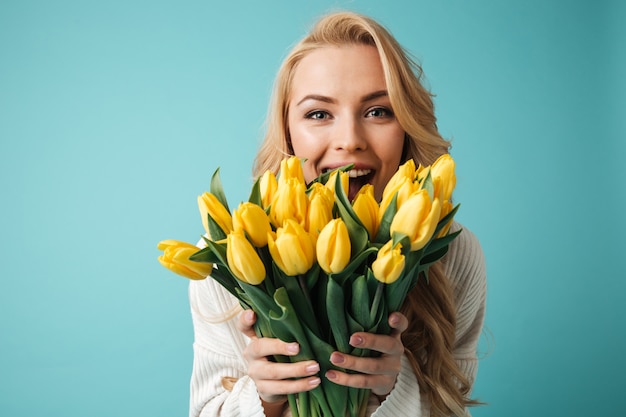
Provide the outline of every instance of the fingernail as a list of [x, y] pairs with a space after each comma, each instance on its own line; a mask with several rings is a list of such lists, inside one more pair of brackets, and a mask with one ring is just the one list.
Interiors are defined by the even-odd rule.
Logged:
[[291, 353], [298, 353], [299, 351], [299, 345], [296, 343], [291, 343], [287, 344], [287, 351]]
[[326, 374], [326, 377], [331, 380], [335, 380], [337, 377], [337, 376], [336, 372], [332, 371], [328, 371]]
[[247, 310], [245, 311], [244, 312], [244, 316], [245, 320], [249, 322], [253, 321], [254, 316], [254, 312], [251, 310]]
[[321, 383], [321, 379], [318, 377], [316, 378], [312, 378], [314, 379], [309, 380], [309, 385], [314, 386], [316, 386], [320, 384]]
[[320, 365], [317, 363], [309, 365], [305, 368], [308, 373], [315, 373], [319, 371], [320, 369]]
[[392, 315], [389, 321], [391, 326], [394, 326], [398, 324], [400, 320], [398, 316], [396, 315]]
[[333, 353], [330, 358], [332, 363], [336, 364], [340, 364], [344, 362], [345, 360], [344, 356], [338, 353]]
[[350, 344], [353, 346], [358, 346], [362, 344], [363, 342], [363, 338], [360, 336], [353, 335], [350, 339]]

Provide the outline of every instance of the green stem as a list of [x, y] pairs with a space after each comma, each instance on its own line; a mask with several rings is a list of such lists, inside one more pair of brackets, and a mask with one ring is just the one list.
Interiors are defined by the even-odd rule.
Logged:
[[292, 417], [300, 417], [298, 410], [297, 402], [296, 398], [296, 394], [289, 394], [288, 397], [289, 406], [291, 411]]
[[370, 312], [370, 324], [373, 325], [375, 321], [380, 303], [382, 298], [385, 284], [382, 282], [378, 282], [378, 283]]

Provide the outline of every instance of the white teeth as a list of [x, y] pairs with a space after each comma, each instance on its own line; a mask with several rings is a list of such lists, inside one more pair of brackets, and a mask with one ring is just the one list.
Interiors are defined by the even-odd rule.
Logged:
[[373, 171], [369, 169], [354, 169], [349, 171], [348, 170], [349, 177], [352, 178], [356, 178], [362, 176], [368, 175], [369, 174]]
[[[373, 171], [370, 169], [353, 169], [347, 172], [350, 178], [355, 178], [367, 175], [368, 175]], [[324, 174], [332, 170], [333, 169], [327, 168], [322, 169], [322, 174]]]

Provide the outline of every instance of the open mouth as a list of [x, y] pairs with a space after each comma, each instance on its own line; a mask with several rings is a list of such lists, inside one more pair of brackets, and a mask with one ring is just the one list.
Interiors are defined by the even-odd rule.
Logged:
[[356, 195], [361, 188], [366, 184], [370, 184], [372, 180], [374, 175], [374, 171], [370, 169], [354, 169], [349, 171], [348, 170], [349, 178], [349, 189], [348, 196], [350, 201], [353, 201]]
[[[349, 201], [353, 201], [354, 198], [360, 189], [366, 184], [370, 184], [373, 179], [375, 171], [371, 169], [353, 169], [348, 171], [349, 181], [349, 186], [348, 195]], [[325, 172], [329, 171], [327, 168]]]

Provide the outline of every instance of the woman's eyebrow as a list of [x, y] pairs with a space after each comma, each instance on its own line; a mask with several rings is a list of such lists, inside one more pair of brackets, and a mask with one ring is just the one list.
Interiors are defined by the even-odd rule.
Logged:
[[[316, 94], [308, 94], [299, 101], [298, 101], [296, 105], [299, 105], [308, 100], [320, 101], [322, 102], [331, 103], [331, 104], [336, 102], [336, 100], [330, 97], [322, 95]], [[382, 97], [388, 96], [387, 90], [380, 90], [368, 94], [364, 96], [361, 100], [361, 102], [366, 102]]]
[[381, 97], [385, 97], [389, 95], [388, 94], [387, 90], [381, 90], [368, 94], [363, 97], [361, 101], [364, 102], [370, 101]]
[[309, 94], [302, 98], [297, 104], [298, 105], [299, 105], [308, 100], [320, 101], [328, 103], [335, 103], [335, 100], [330, 97], [321, 95], [313, 94]]

